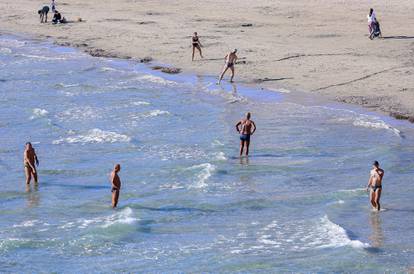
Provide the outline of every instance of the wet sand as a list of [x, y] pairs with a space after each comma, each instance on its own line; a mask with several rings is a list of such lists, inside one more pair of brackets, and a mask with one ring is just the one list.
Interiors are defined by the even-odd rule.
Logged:
[[[387, 113], [397, 118], [414, 120], [414, 30], [411, 26], [414, 22], [414, 2], [407, 0], [399, 0], [391, 2], [377, 1], [324, 1], [318, 0], [282, 1], [192, 1], [188, 0], [166, 1], [154, 0], [150, 1], [110, 0], [103, 3], [97, 0], [85, 1], [76, 0], [58, 1], [57, 7], [67, 19], [74, 22], [64, 25], [40, 24], [36, 13], [43, 3], [26, 0], [14, 1], [0, 0], [0, 7], [8, 12], [0, 14], [0, 29], [2, 33], [25, 34], [41, 38], [50, 38], [60, 44], [78, 47], [92, 55], [135, 59], [144, 62], [170, 64], [184, 72], [192, 72], [216, 77], [222, 69], [224, 55], [233, 48], [238, 48], [240, 61], [236, 67], [237, 73], [235, 80], [247, 84], [253, 84], [272, 89], [296, 90], [317, 93], [342, 102], [362, 105], [368, 108]], [[384, 39], [368, 40], [366, 14], [371, 6], [375, 9], [381, 24]], [[191, 62], [191, 33], [198, 31], [206, 59]], [[84, 22], [75, 22], [78, 17], [82, 18]]]

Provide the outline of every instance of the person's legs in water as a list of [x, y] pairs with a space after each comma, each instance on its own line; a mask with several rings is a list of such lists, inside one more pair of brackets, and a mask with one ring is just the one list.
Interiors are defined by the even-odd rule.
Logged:
[[377, 206], [377, 210], [380, 211], [380, 199], [382, 190], [383, 189], [379, 188], [374, 192], [376, 193], [375, 198], [375, 202]]
[[32, 172], [32, 175], [34, 179], [34, 183], [37, 184], [38, 183], [37, 170], [36, 172]]
[[113, 208], [117, 207], [119, 196], [119, 190], [117, 189], [113, 189], [112, 192], [112, 206]]
[[25, 172], [26, 180], [26, 184], [29, 185], [31, 180], [31, 172], [32, 174], [31, 169], [32, 168], [25, 166]]
[[377, 207], [375, 200], [375, 193], [373, 189], [374, 188], [371, 188], [370, 193], [370, 201], [373, 208], [374, 209], [378, 208]]
[[244, 143], [246, 143], [246, 156], [250, 155], [249, 154], [249, 150], [250, 140], [248, 140]]
[[240, 156], [242, 156], [244, 148], [244, 144], [245, 142], [246, 141], [242, 140], [240, 142]]

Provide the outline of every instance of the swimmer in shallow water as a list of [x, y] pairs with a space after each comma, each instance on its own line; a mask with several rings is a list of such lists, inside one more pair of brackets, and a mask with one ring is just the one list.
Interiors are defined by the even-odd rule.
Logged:
[[224, 75], [227, 71], [229, 69], [230, 69], [232, 74], [231, 75], [230, 82], [233, 82], [233, 80], [235, 73], [235, 64], [238, 58], [236, 54], [237, 53], [237, 49], [235, 49], [229, 53], [224, 57], [225, 59], [225, 64], [222, 72], [217, 83], [218, 84], [220, 84], [222, 79], [223, 79]]
[[121, 181], [119, 175], [118, 177], [118, 173], [121, 169], [121, 168], [120, 164], [116, 164], [114, 167], [113, 171], [111, 173], [111, 182], [112, 186], [111, 190], [112, 194], [112, 207], [115, 208], [117, 207], [119, 197], [121, 186]]
[[380, 211], [380, 201], [382, 190], [382, 181], [384, 174], [384, 170], [379, 167], [379, 163], [380, 162], [376, 161], [373, 163], [373, 167], [370, 172], [370, 176], [367, 187], [367, 191], [370, 191], [370, 201], [373, 208], [379, 211]]
[[250, 140], [250, 136], [253, 135], [256, 130], [256, 126], [254, 122], [255, 121], [250, 120], [251, 116], [251, 112], [248, 112], [245, 119], [243, 119], [236, 124], [236, 129], [238, 133], [239, 131], [240, 137], [240, 156], [242, 156], [244, 148], [245, 147], [246, 147], [245, 154], [247, 157], [249, 153]]
[[29, 185], [32, 177], [33, 177], [35, 185], [36, 184], [38, 183], [38, 179], [37, 175], [36, 164], [38, 167], [39, 163], [35, 150], [30, 142], [27, 142], [25, 147], [24, 156], [24, 164], [26, 180], [26, 184]]

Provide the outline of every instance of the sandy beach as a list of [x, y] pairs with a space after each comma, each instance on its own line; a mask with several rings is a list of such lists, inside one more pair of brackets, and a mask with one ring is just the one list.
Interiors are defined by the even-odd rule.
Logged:
[[[334, 100], [362, 105], [371, 109], [387, 113], [397, 118], [414, 120], [414, 35], [413, 22], [414, 1], [408, 0], [384, 1], [292, 0], [271, 1], [267, 0], [251, 1], [193, 1], [189, 0], [161, 1], [109, 0], [104, 2], [96, 0], [83, 1], [75, 0], [57, 1], [57, 9], [69, 20], [75, 21], [79, 16], [83, 21], [62, 25], [40, 24], [37, 12], [46, 2], [24, 0], [16, 1], [0, 0], [0, 6], [4, 11], [0, 16], [0, 31], [4, 33], [27, 34], [33, 37], [50, 38], [60, 44], [74, 46], [97, 56], [114, 56], [139, 60], [147, 58], [159, 63], [170, 64], [187, 72], [213, 76], [218, 75], [223, 65], [223, 56], [234, 47], [239, 50], [240, 63], [236, 67], [236, 82], [247, 84], [256, 84], [264, 88], [294, 90], [318, 93]], [[366, 15], [370, 7], [374, 8], [381, 25], [384, 39], [368, 40]], [[194, 31], [198, 31], [206, 59], [191, 62], [191, 36]]]

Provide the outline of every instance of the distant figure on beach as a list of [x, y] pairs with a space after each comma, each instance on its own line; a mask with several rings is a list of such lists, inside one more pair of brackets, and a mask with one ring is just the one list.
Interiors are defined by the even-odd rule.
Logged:
[[193, 36], [192, 37], [192, 61], [194, 61], [195, 50], [196, 48], [199, 52], [201, 58], [203, 58], [202, 51], [201, 49], [202, 45], [199, 39], [197, 32], [194, 32]]
[[41, 10], [38, 10], [38, 13], [40, 17], [40, 23], [47, 23], [47, 19], [49, 10], [49, 7], [48, 6], [44, 6]]
[[121, 168], [120, 164], [116, 164], [114, 167], [113, 171], [111, 173], [111, 178], [112, 190], [111, 188], [112, 196], [112, 207], [115, 208], [117, 207], [119, 197], [121, 186], [121, 181], [118, 175], [118, 173], [121, 169]]
[[233, 80], [235, 72], [234, 66], [238, 58], [236, 54], [237, 53], [237, 49], [235, 49], [229, 53], [224, 57], [225, 59], [225, 64], [222, 72], [219, 78], [219, 80], [217, 84], [220, 84], [223, 77], [229, 68], [230, 69], [232, 74], [230, 80], [230, 82], [233, 82]]
[[367, 192], [370, 188], [370, 201], [373, 208], [379, 211], [380, 211], [380, 200], [382, 189], [382, 181], [384, 174], [384, 170], [379, 167], [379, 163], [380, 162], [376, 161], [373, 163], [373, 167], [370, 172], [370, 176], [367, 187]]
[[369, 31], [369, 37], [371, 40], [376, 37], [380, 36], [380, 37], [382, 36], [379, 23], [376, 17], [376, 15], [373, 9], [371, 8], [368, 15], [367, 16]]
[[256, 130], [256, 126], [254, 122], [255, 121], [250, 120], [251, 116], [251, 115], [250, 111], [246, 114], [246, 118], [241, 120], [236, 124], [236, 129], [238, 133], [239, 131], [240, 137], [240, 156], [242, 156], [244, 148], [246, 146], [245, 155], [248, 156], [249, 152], [250, 138], [251, 134], [252, 136]]
[[64, 16], [63, 18], [59, 11], [55, 10], [53, 20], [52, 18], [52, 22], [53, 24], [62, 23], [67, 23], [67, 22]]
[[38, 179], [37, 175], [36, 164], [38, 167], [39, 163], [35, 150], [30, 142], [27, 142], [25, 146], [24, 157], [24, 164], [26, 180], [26, 184], [29, 185], [32, 177], [32, 175], [34, 179], [34, 183], [37, 184], [38, 183]]
[[52, 12], [55, 12], [56, 8], [56, 5], [55, 0], [52, 0], [51, 2], [51, 6], [50, 4]]

